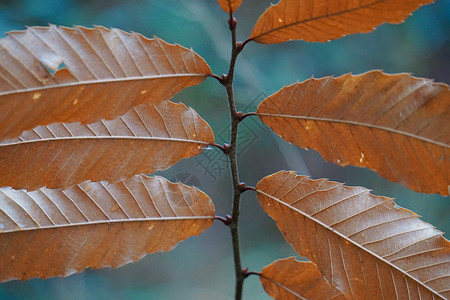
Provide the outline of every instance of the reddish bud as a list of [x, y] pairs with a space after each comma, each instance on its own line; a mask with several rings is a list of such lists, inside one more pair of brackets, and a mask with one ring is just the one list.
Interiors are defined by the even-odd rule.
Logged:
[[226, 217], [226, 221], [228, 224], [229, 225], [230, 224], [232, 220], [232, 216], [227, 214]]
[[225, 143], [224, 143], [222, 151], [224, 152], [222, 153], [228, 154], [230, 151], [231, 146], [229, 144]]
[[246, 268], [242, 269], [242, 275], [245, 277], [243, 278], [247, 278], [250, 274], [249, 275], [249, 270], [246, 266]]
[[244, 191], [246, 190], [246, 186], [245, 182], [242, 182], [238, 184], [238, 187], [239, 191], [243, 192]]
[[228, 20], [229, 28], [230, 30], [234, 30], [236, 28], [237, 24], [237, 20], [233, 17]]

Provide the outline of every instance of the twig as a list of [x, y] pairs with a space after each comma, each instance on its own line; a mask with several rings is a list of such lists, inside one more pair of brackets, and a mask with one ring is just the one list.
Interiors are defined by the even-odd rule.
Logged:
[[239, 239], [239, 233], [238, 229], [239, 225], [240, 207], [240, 197], [242, 190], [240, 187], [236, 150], [237, 146], [238, 126], [242, 119], [242, 113], [239, 114], [236, 110], [236, 107], [233, 90], [234, 70], [237, 57], [243, 48], [241, 44], [236, 44], [236, 30], [237, 22], [233, 15], [232, 11], [230, 9], [229, 27], [231, 32], [232, 42], [232, 50], [228, 74], [222, 77], [223, 81], [222, 85], [224, 86], [227, 92], [227, 98], [229, 106], [231, 121], [231, 131], [229, 151], [226, 153], [229, 158], [234, 192], [233, 196], [232, 215], [231, 221], [229, 225], [232, 237], [233, 253], [236, 279], [235, 290], [235, 299], [240, 300], [242, 297], [243, 283], [246, 276], [244, 275], [241, 264], [240, 246]]

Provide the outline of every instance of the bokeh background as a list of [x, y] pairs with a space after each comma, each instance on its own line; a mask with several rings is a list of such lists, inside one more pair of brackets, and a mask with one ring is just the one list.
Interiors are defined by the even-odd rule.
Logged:
[[[374, 69], [381, 69], [388, 73], [408, 72], [418, 77], [432, 78], [439, 82], [450, 83], [450, 1], [437, 0], [434, 4], [422, 7], [401, 25], [384, 24], [372, 33], [351, 35], [328, 43], [293, 42], [276, 45], [248, 44], [238, 59], [235, 85], [238, 108], [245, 112], [254, 111], [261, 100], [286, 85], [309, 78], [348, 73], [358, 74]], [[15, 281], [0, 284], [0, 299], [232, 299], [234, 291], [234, 279], [231, 243], [228, 228], [216, 221], [210, 229], [200, 236], [191, 238], [181, 243], [171, 252], [148, 255], [139, 262], [116, 269], [89, 270], [66, 278], [36, 279], [23, 282]], [[80, 25], [88, 27], [102, 25], [141, 33], [148, 37], [157, 36], [168, 42], [191, 47], [208, 62], [215, 74], [226, 73], [230, 54], [230, 37], [227, 24], [227, 14], [221, 10], [215, 0], [79, 0], [0, 0], [0, 37], [13, 30], [23, 30], [27, 26], [54, 24], [67, 26]], [[239, 164], [242, 180], [253, 186], [264, 176], [282, 169], [290, 169], [316, 178], [325, 177], [351, 185], [360, 185], [373, 189], [373, 194], [395, 197], [397, 204], [412, 210], [444, 232], [450, 232], [450, 199], [434, 195], [417, 194], [397, 184], [388, 182], [369, 170], [352, 167], [342, 168], [326, 162], [314, 150], [307, 151], [285, 143], [271, 132], [255, 118], [251, 117], [242, 123], [239, 141], [240, 145]], [[296, 254], [280, 235], [274, 223], [259, 207], [254, 192], [247, 192], [243, 195], [241, 230], [243, 265], [256, 272], [276, 259]], [[219, 216], [230, 212], [231, 186], [228, 165], [225, 159], [217, 149], [211, 149], [196, 157], [181, 162], [161, 174], [172, 180], [179, 180], [199, 187], [212, 197]], [[229, 120], [224, 88], [214, 79], [208, 79], [202, 85], [188, 89], [174, 97], [173, 101], [182, 101], [195, 109], [211, 124], [219, 144], [227, 141]], [[268, 0], [245, 0], [236, 14], [238, 21], [238, 40], [246, 40], [258, 16], [271, 4]], [[244, 299], [269, 299], [255, 275], [245, 280]]]

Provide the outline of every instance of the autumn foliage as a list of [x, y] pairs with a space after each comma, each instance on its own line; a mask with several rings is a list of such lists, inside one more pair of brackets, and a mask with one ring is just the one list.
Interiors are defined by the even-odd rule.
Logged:
[[[315, 149], [326, 160], [342, 166], [350, 165], [368, 168], [417, 192], [448, 195], [450, 180], [450, 91], [447, 85], [407, 74], [388, 74], [375, 70], [358, 75], [349, 74], [311, 79], [285, 87], [262, 101], [256, 112], [237, 112], [233, 93], [235, 59], [249, 43], [271, 44], [295, 40], [323, 42], [351, 34], [369, 32], [382, 23], [401, 23], [414, 11], [432, 0], [338, 1], [312, 0], [283, 0], [267, 9], [257, 21], [247, 40], [236, 43], [236, 22], [233, 15], [243, 1], [219, 0], [218, 4], [228, 15], [233, 44], [229, 72], [223, 76], [215, 75], [205, 61], [192, 50], [118, 29], [73, 27], [31, 27], [24, 31], [10, 32], [0, 43], [0, 281], [65, 276], [90, 268], [119, 267], [154, 252], [171, 250], [180, 241], [203, 232], [216, 220], [220, 220], [231, 229], [236, 273], [236, 299], [240, 299], [245, 278], [252, 274], [258, 275], [266, 292], [275, 299], [433, 299], [450, 298], [450, 244], [438, 229], [420, 220], [414, 212], [397, 206], [391, 198], [374, 196], [364, 187], [350, 187], [325, 179], [311, 179], [291, 171], [279, 171], [260, 180], [255, 188], [239, 182], [236, 157], [238, 125], [248, 117], [258, 118], [286, 141], [299, 147]], [[259, 272], [244, 269], [240, 262], [238, 226], [240, 195], [247, 191], [254, 191], [262, 208], [274, 220], [286, 240], [305, 261], [289, 258], [277, 260]], [[213, 201], [198, 188], [170, 182], [162, 177], [145, 175], [169, 168], [178, 161], [197, 155], [209, 146], [229, 157], [234, 193], [231, 217], [215, 216]], [[203, 82], [208, 77], [214, 78], [226, 88], [231, 120], [229, 144], [217, 145], [211, 127], [191, 108], [167, 100], [183, 89]]]

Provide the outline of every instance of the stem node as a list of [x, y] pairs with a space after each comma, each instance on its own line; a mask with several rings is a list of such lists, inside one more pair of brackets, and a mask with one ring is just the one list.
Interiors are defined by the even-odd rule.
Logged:
[[230, 225], [232, 221], [232, 216], [228, 214], [226, 216], [227, 225]]
[[245, 279], [248, 275], [249, 270], [247, 266], [246, 268], [242, 269], [242, 274]]
[[255, 188], [251, 186], [248, 186], [244, 183], [246, 182], [240, 182], [238, 186], [238, 190], [242, 193], [248, 190], [251, 190], [256, 191], [256, 189]]
[[228, 154], [230, 153], [231, 146], [229, 144], [225, 143], [224, 144], [222, 148], [223, 153], [227, 155]]
[[228, 21], [230, 31], [233, 31], [237, 26], [237, 20], [232, 16], [230, 16], [230, 19]]
[[242, 50], [244, 46], [244, 45], [243, 43], [239, 41], [239, 42], [236, 43], [236, 48], [238, 52], [242, 51]]
[[228, 76], [227, 74], [222, 74], [221, 78], [222, 82], [222, 84], [225, 84], [227, 82]]
[[241, 193], [245, 191], [246, 190], [246, 186], [245, 182], [240, 182], [237, 187], [238, 187], [238, 189]]
[[229, 226], [231, 224], [232, 220], [232, 216], [227, 214], [225, 217], [219, 216], [215, 216], [214, 219], [219, 220], [225, 224], [225, 225]]

